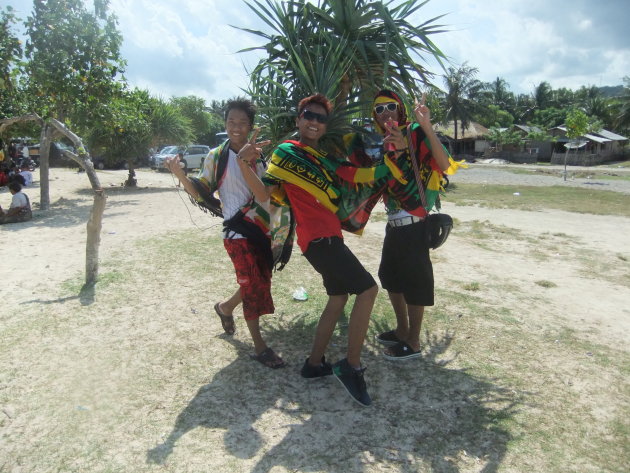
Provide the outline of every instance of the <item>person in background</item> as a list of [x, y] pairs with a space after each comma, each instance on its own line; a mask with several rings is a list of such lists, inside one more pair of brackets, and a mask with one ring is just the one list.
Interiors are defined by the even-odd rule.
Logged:
[[8, 211], [5, 212], [0, 206], [0, 224], [14, 223], [27, 221], [32, 219], [32, 212], [28, 196], [21, 191], [22, 188], [20, 184], [16, 182], [11, 182], [8, 187], [13, 197]]

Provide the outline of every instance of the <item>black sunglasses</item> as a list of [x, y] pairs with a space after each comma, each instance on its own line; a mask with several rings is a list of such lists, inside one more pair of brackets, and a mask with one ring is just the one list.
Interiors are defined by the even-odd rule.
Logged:
[[306, 110], [303, 110], [299, 117], [309, 121], [315, 120], [320, 123], [323, 124], [327, 123], [328, 119], [328, 116], [314, 112], [304, 109]]
[[386, 104], [378, 105], [374, 107], [374, 111], [379, 115], [383, 113], [384, 113], [385, 110], [392, 112], [396, 111], [398, 107], [398, 104], [394, 103], [388, 103]]

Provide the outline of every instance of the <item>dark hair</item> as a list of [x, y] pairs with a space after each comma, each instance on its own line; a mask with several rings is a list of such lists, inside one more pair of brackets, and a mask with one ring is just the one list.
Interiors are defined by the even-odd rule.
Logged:
[[310, 104], [318, 104], [325, 108], [327, 114], [329, 115], [333, 108], [332, 104], [329, 99], [322, 94], [318, 93], [307, 97], [303, 99], [299, 102], [297, 111], [299, 116], [306, 106]]
[[256, 106], [249, 100], [241, 98], [237, 98], [228, 101], [225, 110], [224, 116], [224, 120], [227, 121], [228, 115], [231, 110], [235, 109], [243, 111], [247, 116], [249, 120], [251, 126], [253, 126], [256, 112]]
[[22, 188], [21, 184], [15, 181], [13, 181], [8, 184], [8, 188], [16, 192], [20, 192]]

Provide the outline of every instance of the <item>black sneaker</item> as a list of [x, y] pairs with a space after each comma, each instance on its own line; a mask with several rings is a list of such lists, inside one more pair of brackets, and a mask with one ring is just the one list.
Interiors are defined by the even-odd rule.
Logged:
[[363, 375], [365, 368], [356, 370], [349, 365], [347, 359], [343, 359], [333, 365], [333, 374], [341, 383], [354, 400], [363, 406], [369, 406], [371, 403], [371, 398], [367, 392], [366, 385]]
[[376, 336], [376, 341], [383, 345], [387, 347], [391, 347], [396, 345], [402, 341], [396, 336], [396, 335], [394, 330], [382, 333]]
[[315, 366], [309, 365], [309, 358], [306, 359], [304, 364], [301, 370], [301, 376], [305, 378], [315, 378], [327, 376], [332, 375], [332, 365], [325, 360], [325, 356], [323, 356], [320, 365]]

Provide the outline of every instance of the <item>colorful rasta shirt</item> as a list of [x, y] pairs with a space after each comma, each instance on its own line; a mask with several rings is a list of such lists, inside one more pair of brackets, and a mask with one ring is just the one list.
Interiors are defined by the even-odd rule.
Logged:
[[272, 197], [277, 201], [290, 205], [281, 184], [285, 182], [295, 185], [307, 192], [315, 198], [326, 208], [337, 215], [344, 230], [360, 234], [368, 221], [371, 211], [382, 194], [392, 180], [402, 185], [406, 182], [400, 169], [389, 157], [385, 157], [382, 164], [371, 167], [359, 167], [347, 161], [341, 160], [297, 141], [286, 141], [278, 146], [274, 152], [263, 180], [268, 185], [279, 185], [278, 189]]
[[[425, 196], [426, 206], [422, 204], [422, 198], [416, 182], [411, 158], [408, 152], [401, 154], [396, 160], [396, 164], [403, 174], [403, 180], [390, 180], [383, 198], [386, 206], [387, 214], [393, 214], [402, 209], [417, 217], [423, 217], [435, 208], [439, 210], [440, 206], [440, 195], [444, 190], [444, 174], [453, 175], [462, 164], [454, 161], [449, 155], [450, 166], [446, 171], [442, 172], [433, 157], [430, 141], [418, 123], [412, 122], [410, 126], [401, 125], [400, 129], [405, 137], [410, 129], [410, 139], [416, 152], [415, 156]], [[373, 166], [375, 161], [365, 151], [366, 147], [362, 136], [358, 134], [349, 134], [344, 137], [349, 161], [358, 166]]]

